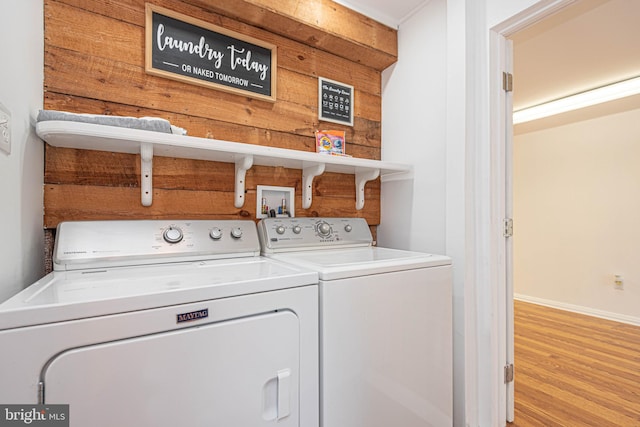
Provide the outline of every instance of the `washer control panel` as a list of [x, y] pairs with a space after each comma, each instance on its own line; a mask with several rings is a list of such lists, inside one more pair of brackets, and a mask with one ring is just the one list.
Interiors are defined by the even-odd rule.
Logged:
[[58, 225], [53, 258], [55, 270], [69, 270], [105, 266], [136, 265], [245, 256], [259, 256], [260, 246], [255, 223], [249, 220], [133, 220], [131, 221], [90, 221], [64, 222]]
[[258, 223], [258, 232], [263, 253], [272, 253], [284, 251], [309, 250], [316, 249], [342, 247], [371, 246], [373, 241], [370, 229], [365, 219], [361, 218], [319, 218], [310, 217], [306, 218], [265, 218]]

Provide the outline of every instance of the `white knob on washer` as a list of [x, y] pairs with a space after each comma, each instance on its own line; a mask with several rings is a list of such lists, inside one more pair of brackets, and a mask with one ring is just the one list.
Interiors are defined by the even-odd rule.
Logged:
[[330, 234], [331, 230], [331, 228], [329, 224], [325, 222], [323, 222], [319, 224], [317, 228], [319, 234], [323, 236], [327, 236]]
[[183, 234], [181, 230], [179, 228], [175, 227], [170, 227], [164, 231], [163, 236], [164, 240], [169, 243], [176, 243], [180, 242], [183, 238]]
[[217, 240], [221, 239], [222, 235], [222, 231], [220, 228], [216, 227], [212, 228], [209, 234], [212, 239]]
[[281, 235], [285, 233], [286, 230], [284, 226], [282, 225], [280, 225], [276, 227], [276, 232]]
[[299, 225], [295, 225], [293, 228], [293, 232], [296, 234], [299, 234], [301, 231], [302, 230], [300, 226]]
[[346, 224], [348, 225], [345, 225], [344, 230], [347, 232], [351, 232], [352, 230], [352, 226], [350, 224]]
[[241, 238], [243, 233], [241, 228], [239, 227], [234, 227], [231, 231], [231, 236], [236, 239], [237, 239]]

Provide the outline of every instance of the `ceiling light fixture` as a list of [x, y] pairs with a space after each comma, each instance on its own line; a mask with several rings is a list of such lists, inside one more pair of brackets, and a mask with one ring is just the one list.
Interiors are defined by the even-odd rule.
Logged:
[[513, 112], [513, 125], [535, 120], [546, 117], [598, 104], [634, 95], [640, 94], [640, 77], [630, 79], [626, 80], [580, 93], [546, 103]]

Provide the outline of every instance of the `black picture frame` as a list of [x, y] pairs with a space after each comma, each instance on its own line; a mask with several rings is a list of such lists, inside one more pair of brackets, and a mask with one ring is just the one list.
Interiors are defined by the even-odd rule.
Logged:
[[322, 77], [318, 77], [318, 104], [319, 120], [331, 122], [346, 125], [353, 126], [354, 108], [354, 87], [350, 85]]
[[192, 84], [274, 102], [276, 97], [277, 47], [271, 44], [158, 6], [146, 3], [145, 46], [145, 71], [150, 74]]

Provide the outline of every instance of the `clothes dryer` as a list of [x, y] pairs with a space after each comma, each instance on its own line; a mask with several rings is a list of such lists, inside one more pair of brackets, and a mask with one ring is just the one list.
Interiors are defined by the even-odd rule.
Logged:
[[53, 272], [0, 305], [0, 403], [27, 405], [69, 405], [71, 427], [151, 426], [314, 426], [318, 426], [318, 329], [317, 272], [261, 257], [256, 227], [252, 221], [153, 221], [99, 221], [62, 223], [57, 229]]

